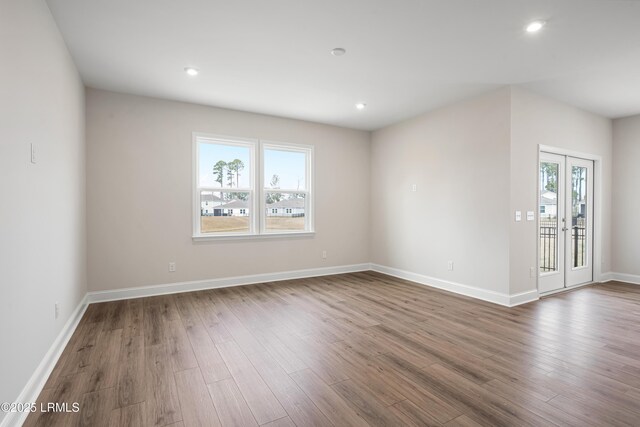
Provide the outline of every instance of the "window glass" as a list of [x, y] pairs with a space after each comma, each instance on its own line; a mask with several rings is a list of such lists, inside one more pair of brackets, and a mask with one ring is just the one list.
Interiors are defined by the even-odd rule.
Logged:
[[267, 232], [286, 231], [300, 231], [305, 230], [306, 224], [305, 220], [306, 208], [306, 195], [301, 193], [287, 193], [269, 192], [266, 196], [266, 216], [265, 227]]
[[246, 192], [221, 192], [201, 191], [200, 196], [201, 203], [200, 222], [200, 230], [202, 234], [221, 233], [248, 233], [250, 230], [250, 193]]
[[306, 152], [289, 151], [280, 149], [265, 148], [264, 153], [264, 189], [271, 189], [275, 188], [285, 190], [289, 190], [302, 191], [306, 190]]
[[221, 143], [201, 142], [199, 145], [199, 187], [228, 188], [237, 188], [248, 189], [252, 187], [251, 182], [251, 148], [245, 145], [230, 145]]

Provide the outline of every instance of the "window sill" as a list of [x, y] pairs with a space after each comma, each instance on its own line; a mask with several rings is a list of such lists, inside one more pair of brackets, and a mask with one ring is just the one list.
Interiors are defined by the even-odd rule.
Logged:
[[276, 233], [254, 234], [230, 235], [195, 235], [191, 237], [194, 243], [204, 242], [227, 241], [257, 240], [291, 238], [298, 238], [311, 237], [315, 235], [315, 231], [311, 231], [307, 232], [288, 232]]

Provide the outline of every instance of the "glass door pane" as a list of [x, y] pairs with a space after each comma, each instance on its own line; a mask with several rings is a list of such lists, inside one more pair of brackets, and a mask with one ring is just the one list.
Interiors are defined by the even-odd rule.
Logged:
[[565, 281], [565, 286], [569, 287], [593, 281], [593, 264], [592, 260], [593, 236], [593, 186], [594, 178], [593, 169], [594, 165], [593, 161], [571, 157], [567, 157], [566, 168], [567, 173], [566, 182], [566, 204], [567, 220], [565, 236], [565, 258], [566, 262]]
[[572, 222], [571, 231], [571, 264], [573, 268], [582, 267], [587, 265], [587, 231], [588, 199], [587, 186], [588, 172], [587, 167], [577, 166], [572, 166], [571, 203]]
[[559, 163], [545, 162], [540, 162], [540, 179], [541, 185], [539, 212], [540, 226], [539, 230], [540, 244], [540, 272], [543, 273], [553, 272], [558, 270], [558, 263], [557, 261], [558, 249], [558, 181], [560, 167]]

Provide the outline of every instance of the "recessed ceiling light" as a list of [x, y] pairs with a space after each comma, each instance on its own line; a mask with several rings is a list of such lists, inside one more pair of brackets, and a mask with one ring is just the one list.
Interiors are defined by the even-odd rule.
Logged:
[[331, 54], [334, 56], [341, 56], [345, 54], [346, 52], [347, 51], [343, 48], [335, 48], [331, 50]]
[[539, 31], [544, 27], [545, 23], [545, 21], [544, 21], [537, 20], [532, 22], [527, 25], [526, 30], [529, 33], [535, 33]]
[[357, 102], [356, 107], [358, 110], [362, 110], [366, 108], [366, 104], [364, 103], [358, 103]]
[[189, 76], [194, 76], [198, 75], [199, 71], [198, 69], [191, 67], [185, 67], [184, 70]]

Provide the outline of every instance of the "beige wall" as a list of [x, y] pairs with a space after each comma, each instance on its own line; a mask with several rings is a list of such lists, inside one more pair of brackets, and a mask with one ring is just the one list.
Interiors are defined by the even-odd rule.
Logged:
[[601, 176], [595, 178], [601, 180], [601, 230], [594, 226], [602, 244], [602, 264], [595, 267], [594, 274], [598, 271], [609, 272], [611, 268], [611, 209], [612, 121], [519, 88], [513, 86], [511, 101], [512, 118], [511, 123], [510, 184], [510, 293], [514, 294], [536, 289], [536, 279], [530, 277], [529, 269], [536, 266], [537, 251], [536, 246], [536, 222], [515, 222], [512, 215], [516, 210], [538, 212], [537, 199], [538, 166], [537, 161], [539, 144], [600, 156], [602, 160]]
[[[16, 399], [86, 292], [85, 255], [85, 194], [84, 89], [70, 56], [44, 1], [36, 0], [2, 1], [0, 17], [0, 217], [0, 334], [2, 340], [0, 355], [0, 402], [12, 402]], [[37, 164], [30, 164], [30, 143], [37, 143]], [[56, 321], [54, 314], [54, 302], [60, 302], [60, 315]]]
[[[307, 122], [89, 89], [87, 95], [88, 274], [90, 290], [94, 291], [303, 269], [364, 263], [369, 261], [369, 133]], [[309, 237], [194, 243], [192, 237], [192, 136], [193, 131], [315, 145], [315, 236]], [[169, 261], [177, 262], [177, 272], [168, 273]], [[322, 250], [327, 250], [327, 260], [321, 258]]]
[[[372, 138], [372, 262], [394, 268], [485, 290], [513, 295], [536, 290], [536, 278], [530, 276], [530, 267], [536, 267], [536, 221], [525, 221], [527, 210], [537, 213], [538, 144], [600, 156], [601, 208], [599, 214], [601, 221], [596, 231], [601, 243], [602, 262], [595, 269], [596, 281], [600, 272], [610, 272], [611, 265], [612, 124], [610, 120], [515, 87], [509, 87], [426, 114], [414, 119], [374, 132]], [[523, 211], [523, 222], [514, 222], [515, 210]], [[454, 271], [447, 271], [448, 260], [454, 260]], [[419, 191], [413, 193], [410, 186], [415, 183]]]
[[[505, 88], [473, 99], [462, 102], [374, 132], [372, 138], [371, 176], [372, 208], [372, 262], [378, 264], [494, 292], [508, 293], [509, 251], [509, 198], [509, 140], [510, 132], [509, 89]], [[454, 261], [454, 271], [447, 271], [448, 260]], [[412, 193], [412, 184], [417, 184], [417, 191]]]
[[612, 223], [613, 245], [613, 263], [612, 270], [617, 273], [627, 274], [636, 276], [635, 281], [640, 280], [640, 255], [640, 196], [640, 125], [640, 116], [615, 120], [613, 126], [613, 162], [615, 166], [613, 170], [613, 219]]

